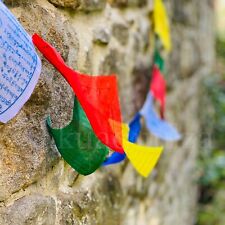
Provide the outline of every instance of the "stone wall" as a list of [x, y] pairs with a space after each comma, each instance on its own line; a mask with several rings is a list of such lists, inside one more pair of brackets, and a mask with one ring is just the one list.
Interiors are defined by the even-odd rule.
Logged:
[[[213, 46], [213, 5], [211, 0], [166, 0], [171, 21], [173, 40], [173, 52], [168, 56], [166, 78], [168, 82], [168, 95], [166, 118], [178, 127], [184, 136], [181, 142], [169, 144], [163, 143], [165, 147], [164, 153], [157, 167], [148, 179], [140, 178], [127, 160], [122, 165], [105, 168], [101, 168], [95, 173], [86, 177], [79, 175], [61, 159], [46, 129], [45, 120], [48, 114], [52, 115], [54, 127], [61, 127], [69, 122], [73, 103], [73, 95], [69, 86], [58, 72], [42, 58], [43, 68], [39, 82], [31, 98], [16, 118], [5, 125], [0, 125], [0, 225], [81, 225], [189, 225], [194, 224], [195, 217], [197, 192], [196, 183], [196, 162], [199, 146], [199, 102], [201, 98], [199, 90], [203, 78], [211, 73], [214, 57]], [[5, 2], [30, 34], [37, 32], [58, 49], [68, 64], [79, 71], [92, 74], [107, 74], [114, 73], [118, 74], [120, 90], [121, 103], [124, 121], [128, 122], [142, 105], [148, 89], [151, 69], [153, 48], [149, 36], [152, 29], [151, 13], [153, 4], [151, 0], [73, 0], [6, 0]], [[155, 145], [159, 142], [145, 131], [141, 138], [140, 143]]]

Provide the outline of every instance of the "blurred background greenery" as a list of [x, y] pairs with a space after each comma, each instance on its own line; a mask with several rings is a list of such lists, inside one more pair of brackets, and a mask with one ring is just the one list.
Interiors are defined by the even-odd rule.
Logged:
[[198, 214], [197, 225], [225, 225], [225, 155], [225, 0], [217, 0], [215, 6], [216, 12], [216, 16], [215, 20], [217, 25], [216, 28], [216, 50], [217, 58], [215, 68], [215, 73], [210, 78], [206, 79], [203, 85], [202, 94], [203, 97], [202, 102], [202, 109], [207, 103], [207, 112], [203, 117], [201, 116], [202, 127], [201, 144], [202, 148], [200, 153], [198, 166], [200, 174], [199, 185], [199, 210]]

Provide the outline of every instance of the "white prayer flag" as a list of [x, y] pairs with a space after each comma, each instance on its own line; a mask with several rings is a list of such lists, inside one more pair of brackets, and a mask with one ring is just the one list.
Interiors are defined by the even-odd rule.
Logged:
[[29, 36], [17, 20], [2, 2], [0, 0], [0, 122], [6, 123], [16, 115], [30, 97], [37, 83], [41, 70], [41, 62], [37, 54], [33, 45], [31, 37]]

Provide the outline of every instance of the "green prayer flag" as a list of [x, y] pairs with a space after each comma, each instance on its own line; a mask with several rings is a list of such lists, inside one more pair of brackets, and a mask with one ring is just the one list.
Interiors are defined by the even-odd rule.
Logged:
[[159, 50], [156, 48], [154, 54], [154, 61], [155, 65], [157, 65], [161, 72], [164, 72], [164, 64], [165, 64], [163, 59], [160, 54]]
[[159, 68], [162, 73], [166, 72], [165, 71], [165, 64], [164, 60], [161, 55], [161, 52], [163, 47], [160, 39], [158, 35], [155, 35], [155, 43], [153, 61], [154, 59], [154, 64]]
[[79, 173], [83, 175], [88, 175], [92, 173], [101, 166], [109, 152], [108, 148], [103, 144], [99, 140], [93, 131], [89, 121], [86, 116], [86, 115], [76, 97], [75, 96], [72, 122], [71, 120], [70, 124], [60, 129], [54, 129], [51, 125], [51, 120], [49, 116], [47, 119], [47, 125], [50, 133], [54, 139], [57, 147], [61, 155], [66, 162]]

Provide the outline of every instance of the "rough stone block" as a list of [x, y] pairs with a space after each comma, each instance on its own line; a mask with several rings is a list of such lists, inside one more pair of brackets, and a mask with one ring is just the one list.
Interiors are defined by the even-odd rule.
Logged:
[[129, 39], [129, 28], [127, 24], [121, 23], [114, 23], [112, 26], [112, 34], [121, 44], [122, 45], [126, 45]]
[[146, 5], [147, 4], [147, 0], [108, 0], [108, 1], [112, 6], [119, 7], [125, 7], [129, 6], [134, 7], [142, 7]]
[[85, 11], [92, 11], [104, 9], [104, 8], [106, 4], [106, 0], [49, 0], [50, 2], [56, 6], [68, 8], [77, 9]]
[[51, 2], [53, 4], [57, 6], [69, 8], [76, 9], [79, 5], [79, 1], [77, 0], [49, 0], [49, 2]]
[[93, 11], [100, 10], [104, 9], [106, 4], [106, 0], [81, 0], [79, 7], [80, 10], [87, 11]]
[[110, 40], [110, 35], [111, 37], [110, 30], [108, 28], [100, 27], [97, 28], [93, 31], [94, 39], [93, 41], [96, 43], [101, 44], [108, 44]]
[[41, 195], [31, 195], [22, 198], [15, 201], [13, 205], [10, 206], [5, 208], [0, 211], [1, 215], [0, 215], [4, 225], [39, 225], [37, 224], [46, 225], [55, 225], [56, 215], [56, 205], [54, 199], [50, 197], [46, 197]]

